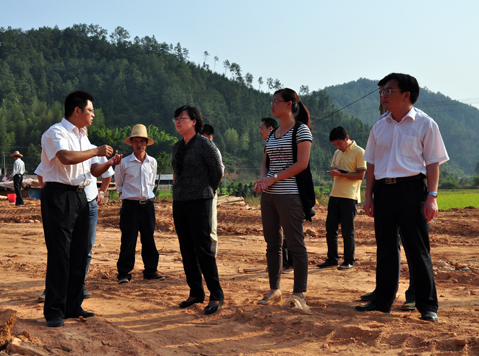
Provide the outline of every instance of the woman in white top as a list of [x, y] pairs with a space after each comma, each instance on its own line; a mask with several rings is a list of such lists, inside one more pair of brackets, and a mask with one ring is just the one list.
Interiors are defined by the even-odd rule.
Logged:
[[[302, 312], [310, 313], [303, 293], [306, 292], [308, 268], [308, 259], [306, 247], [304, 242], [303, 227], [304, 212], [297, 185], [295, 176], [307, 168], [309, 162], [312, 139], [310, 128], [311, 122], [308, 110], [293, 90], [286, 88], [275, 92], [271, 106], [273, 116], [280, 119], [280, 126], [268, 136], [263, 163], [260, 173], [260, 179], [255, 182], [255, 190], [263, 193], [261, 199], [261, 207], [264, 236], [267, 246], [267, 260], [270, 288], [269, 293], [257, 304], [266, 305], [280, 302], [282, 298], [280, 287], [282, 264], [282, 255], [283, 231], [288, 247], [294, 256], [294, 287], [292, 296], [286, 301], [285, 305], [290, 305]], [[297, 160], [293, 159], [293, 143], [297, 148]], [[297, 122], [302, 123], [295, 129]]]

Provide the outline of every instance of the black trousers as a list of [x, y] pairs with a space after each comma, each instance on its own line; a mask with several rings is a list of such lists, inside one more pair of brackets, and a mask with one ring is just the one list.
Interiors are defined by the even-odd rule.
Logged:
[[215, 301], [220, 301], [224, 299], [223, 291], [220, 285], [215, 253], [211, 249], [212, 242], [210, 237], [211, 229], [211, 225], [212, 199], [199, 199], [201, 200], [179, 201], [173, 201], [173, 214], [175, 227], [178, 237], [187, 283], [190, 288], [190, 292], [189, 296], [200, 299], [205, 297], [202, 277], [203, 275], [210, 294], [210, 300]]
[[[411, 302], [415, 302], [416, 298], [415, 293], [415, 289], [414, 276], [410, 271], [409, 276], [409, 286], [405, 293], [406, 301]], [[410, 260], [407, 246], [405, 243], [400, 231], [398, 231], [398, 234], [404, 249], [406, 256], [408, 264], [409, 271], [413, 270], [409, 262]], [[376, 293], [376, 290], [373, 292]]]
[[328, 213], [326, 221], [326, 235], [328, 250], [327, 256], [329, 261], [337, 264], [339, 260], [338, 249], [338, 228], [340, 224], [344, 243], [344, 262], [354, 264], [355, 260], [355, 242], [354, 221], [357, 211], [357, 200], [335, 197], [330, 197], [328, 204]]
[[66, 314], [78, 315], [82, 309], [81, 305], [83, 301], [83, 285], [86, 262], [89, 221], [88, 214], [89, 213], [87, 200], [84, 192], [68, 191], [57, 186], [53, 187], [47, 183], [42, 191], [41, 209], [47, 253], [47, 266], [45, 296], [44, 315], [47, 321], [60, 317], [64, 318]]
[[143, 275], [146, 276], [154, 274], [157, 270], [159, 258], [159, 254], [154, 240], [155, 218], [154, 203], [151, 201], [145, 204], [141, 204], [137, 201], [131, 200], [123, 200], [120, 217], [121, 243], [119, 259], [117, 263], [118, 277], [120, 279], [124, 277], [131, 279], [130, 272], [134, 269], [136, 247], [138, 236], [138, 232], [140, 232], [140, 239], [142, 246], [141, 254], [144, 265]]
[[23, 175], [19, 174], [17, 174], [13, 176], [14, 188], [16, 195], [16, 205], [23, 205], [24, 203], [22, 196], [21, 189], [22, 187]]
[[429, 235], [429, 230], [424, 213], [424, 207], [427, 196], [427, 187], [424, 180], [416, 180], [394, 184], [386, 184], [382, 181], [376, 181], [374, 189], [374, 202], [375, 228], [377, 244], [376, 298], [372, 302], [381, 308], [390, 308], [396, 297], [400, 273], [400, 238], [398, 232], [400, 231], [406, 249], [411, 278], [414, 280], [416, 299], [416, 306], [419, 312], [431, 311], [436, 312], [438, 308], [438, 303], [430, 252]]

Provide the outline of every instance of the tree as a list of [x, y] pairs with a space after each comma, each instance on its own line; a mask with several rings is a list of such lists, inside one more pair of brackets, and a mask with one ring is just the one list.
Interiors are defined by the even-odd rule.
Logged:
[[223, 63], [225, 70], [224, 76], [225, 74], [226, 76], [226, 71], [230, 68], [230, 64], [229, 60], [225, 60]]
[[240, 137], [239, 142], [240, 149], [243, 151], [247, 151], [249, 148], [249, 142], [250, 140], [248, 132], [244, 132]]
[[278, 79], [275, 79], [273, 86], [274, 89], [277, 90], [282, 89], [283, 85], [281, 83]]
[[245, 80], [246, 84], [249, 88], [252, 88], [253, 76], [251, 73], [247, 73], [245, 76]]
[[309, 86], [305, 85], [301, 85], [299, 90], [299, 94], [302, 95], [309, 95]]
[[223, 136], [224, 136], [224, 138], [227, 150], [230, 153], [236, 153], [240, 147], [239, 146], [239, 136], [237, 132], [234, 128], [230, 128], [228, 129], [227, 129]]
[[269, 90], [273, 89], [274, 85], [273, 83], [273, 79], [271, 78], [267, 78], [267, 81], [266, 82], [269, 89]]
[[127, 30], [120, 26], [118, 26], [110, 36], [111, 42], [113, 44], [117, 46], [123, 46], [128, 44], [127, 40], [130, 38], [130, 34]]
[[211, 55], [209, 55], [208, 51], [205, 51], [204, 54], [204, 65], [206, 64], [207, 58]]
[[215, 56], [214, 59], [214, 72], [215, 70], [216, 62], [220, 61], [219, 60], [218, 56]]
[[259, 92], [261, 90], [261, 86], [264, 82], [263, 83], [263, 78], [261, 77], [258, 78], [258, 85], [259, 83], [258, 88]]

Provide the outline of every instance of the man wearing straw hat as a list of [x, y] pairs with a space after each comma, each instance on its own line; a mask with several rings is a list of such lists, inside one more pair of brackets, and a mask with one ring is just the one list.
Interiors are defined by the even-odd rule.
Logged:
[[16, 196], [16, 206], [23, 205], [24, 203], [21, 193], [22, 183], [23, 179], [23, 175], [25, 171], [25, 163], [20, 159], [24, 156], [18, 151], [16, 151], [10, 155], [15, 160], [12, 173], [10, 177], [13, 177], [14, 187], [15, 192]]
[[139, 231], [142, 245], [142, 257], [144, 265], [143, 275], [144, 279], [163, 280], [164, 276], [159, 275], [157, 270], [159, 255], [154, 238], [155, 223], [154, 196], [153, 190], [157, 171], [157, 160], [146, 153], [146, 146], [154, 145], [154, 140], [148, 137], [146, 126], [138, 124], [133, 127], [131, 134], [124, 142], [133, 147], [134, 152], [123, 159], [121, 164], [115, 167], [116, 187], [122, 201], [120, 213], [121, 244], [119, 258], [117, 264], [119, 284], [129, 283], [132, 277], [130, 272], [134, 269], [137, 238]]

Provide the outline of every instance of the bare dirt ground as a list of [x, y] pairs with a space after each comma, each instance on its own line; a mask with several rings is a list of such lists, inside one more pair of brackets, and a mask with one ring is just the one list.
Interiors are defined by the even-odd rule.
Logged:
[[[171, 202], [156, 203], [157, 229], [155, 236], [160, 255], [159, 271], [167, 278], [163, 281], [143, 280], [139, 241], [132, 283], [119, 286], [116, 279], [116, 265], [120, 244], [118, 202], [101, 204], [97, 237], [87, 287], [92, 296], [83, 303], [84, 309], [98, 315], [85, 321], [68, 319], [62, 328], [47, 328], [41, 304], [36, 299], [43, 292], [46, 258], [39, 201], [26, 199], [26, 206], [14, 207], [4, 200], [0, 202], [0, 310], [15, 309], [18, 316], [12, 333], [41, 355], [309, 355], [322, 354], [351, 355], [479, 355], [479, 263], [478, 258], [479, 236], [479, 209], [463, 209], [442, 211], [431, 228], [432, 255], [440, 304], [438, 323], [421, 322], [417, 311], [405, 312], [400, 310], [408, 284], [408, 271], [404, 253], [398, 296], [390, 315], [378, 312], [358, 313], [353, 306], [360, 304], [359, 295], [374, 290], [376, 261], [373, 221], [360, 212], [356, 220], [357, 263], [353, 269], [345, 271], [334, 269], [319, 270], [315, 265], [326, 259], [325, 222], [326, 210], [319, 207], [312, 223], [305, 223], [306, 239], [310, 261], [307, 300], [313, 315], [298, 314], [279, 305], [259, 306], [255, 303], [268, 291], [264, 242], [259, 210], [242, 207], [218, 207], [219, 241], [218, 267], [225, 296], [225, 306], [211, 317], [203, 314], [204, 305], [198, 304], [186, 309], [179, 309], [178, 304], [189, 296], [172, 219]], [[282, 289], [285, 298], [292, 292], [293, 274], [283, 275]]]

